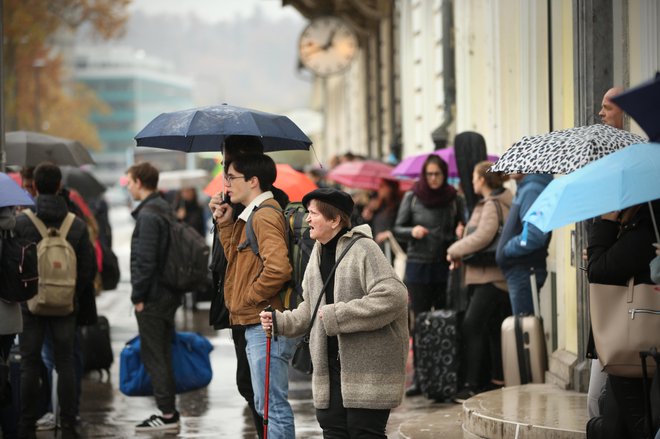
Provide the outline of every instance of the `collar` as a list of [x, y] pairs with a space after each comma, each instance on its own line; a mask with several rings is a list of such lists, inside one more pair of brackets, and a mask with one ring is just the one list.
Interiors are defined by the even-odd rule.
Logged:
[[271, 191], [267, 191], [262, 193], [253, 199], [239, 216], [238, 219], [242, 220], [247, 223], [248, 218], [254, 209], [259, 206], [265, 201], [269, 199], [274, 199], [273, 195]]

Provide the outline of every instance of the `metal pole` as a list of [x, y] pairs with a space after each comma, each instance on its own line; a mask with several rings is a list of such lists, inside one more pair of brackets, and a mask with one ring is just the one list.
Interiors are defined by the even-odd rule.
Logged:
[[4, 41], [3, 12], [3, 8], [4, 0], [0, 0], [0, 172], [5, 172], [6, 168], [5, 136], [5, 125], [4, 102], [4, 57], [3, 53]]

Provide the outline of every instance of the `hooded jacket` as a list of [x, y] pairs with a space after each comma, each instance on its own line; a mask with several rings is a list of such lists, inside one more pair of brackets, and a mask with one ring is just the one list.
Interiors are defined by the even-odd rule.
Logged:
[[[512, 202], [513, 195], [507, 188], [496, 194], [492, 194], [478, 202], [465, 228], [466, 233], [471, 232], [450, 246], [447, 252], [453, 259], [458, 259], [487, 247], [496, 236], [501, 220], [502, 225], [506, 222]], [[466, 264], [465, 271], [465, 283], [469, 285], [476, 284], [495, 283], [497, 287], [503, 290], [507, 290], [506, 281], [502, 272], [497, 266], [486, 266], [482, 267]], [[499, 203], [502, 215], [500, 219], [495, 203]]]
[[518, 184], [517, 191], [513, 201], [509, 215], [505, 223], [497, 250], [496, 258], [499, 267], [505, 272], [510, 268], [518, 265], [528, 267], [545, 267], [548, 247], [552, 233], [545, 234], [534, 225], [529, 224], [525, 243], [523, 232], [523, 224], [522, 220], [528, 210], [539, 195], [552, 180], [554, 176], [547, 174], [527, 174]]
[[[310, 351], [314, 368], [312, 378], [314, 406], [318, 409], [329, 408], [330, 394], [329, 371], [327, 357], [327, 336], [337, 336], [341, 369], [341, 388], [344, 407], [350, 408], [389, 409], [400, 405], [403, 396], [406, 373], [405, 368], [409, 346], [407, 306], [407, 290], [373, 239], [359, 239], [351, 248], [339, 264], [335, 273], [334, 288], [334, 303], [326, 305], [325, 296], [321, 299], [321, 312], [323, 317], [314, 321], [310, 336]], [[302, 336], [306, 331], [323, 285], [320, 269], [321, 244], [317, 242], [313, 248], [303, 281], [303, 302], [293, 311], [278, 312], [275, 319], [276, 333], [290, 337]], [[372, 238], [371, 230], [366, 224], [354, 228], [343, 235], [337, 243], [336, 258], [340, 256], [349, 241], [359, 234]]]

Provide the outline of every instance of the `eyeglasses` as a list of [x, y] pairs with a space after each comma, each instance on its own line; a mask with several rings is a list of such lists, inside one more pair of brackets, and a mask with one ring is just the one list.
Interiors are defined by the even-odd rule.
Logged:
[[443, 173], [441, 172], [426, 172], [425, 175], [427, 177], [442, 177], [443, 175]]
[[226, 180], [227, 185], [231, 185], [233, 180], [239, 178], [241, 178], [245, 180], [247, 180], [250, 178], [246, 178], [244, 175], [234, 176], [236, 175], [225, 174], [224, 177], [225, 182]]

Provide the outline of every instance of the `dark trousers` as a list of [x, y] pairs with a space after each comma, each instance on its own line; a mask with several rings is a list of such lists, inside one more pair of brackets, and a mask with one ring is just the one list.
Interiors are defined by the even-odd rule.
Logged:
[[591, 419], [587, 425], [587, 439], [641, 439], [651, 437], [648, 432], [644, 406], [644, 395], [643, 380], [639, 378], [627, 378], [608, 375], [605, 391], [602, 397], [601, 416]]
[[154, 396], [158, 409], [164, 414], [170, 414], [175, 412], [175, 384], [172, 363], [172, 353], [171, 348], [175, 331], [174, 322], [175, 307], [173, 312], [164, 316], [158, 316], [143, 312], [136, 313], [141, 346], [140, 356], [147, 372], [151, 378], [154, 392]]
[[245, 327], [239, 326], [232, 326], [232, 337], [234, 344], [237, 361], [236, 378], [237, 387], [241, 395], [247, 402], [252, 415], [254, 424], [259, 437], [263, 438], [263, 419], [256, 409], [254, 402], [254, 394], [252, 385], [250, 369], [246, 351]]
[[[409, 294], [413, 314], [412, 319], [414, 320], [420, 313], [430, 311], [432, 308], [437, 309], [441, 309], [445, 306], [446, 298], [446, 279], [445, 282], [433, 283], [422, 283], [406, 282]], [[416, 363], [416, 350], [414, 341], [416, 331], [413, 326], [411, 333], [413, 340], [413, 368]]]
[[76, 326], [76, 314], [60, 317], [52, 317], [36, 316], [24, 310], [23, 315], [23, 332], [20, 336], [21, 370], [21, 413], [19, 431], [21, 437], [33, 434], [37, 417], [38, 404], [41, 400], [39, 394], [41, 387], [40, 381], [42, 364], [41, 351], [47, 326], [50, 330], [53, 344], [55, 367], [58, 373], [58, 398], [61, 410], [60, 417], [62, 425], [75, 425], [75, 408], [76, 390], [74, 356], [73, 351]]
[[[76, 393], [75, 409], [76, 417], [79, 413], [80, 398], [82, 391], [82, 380], [84, 373], [84, 361], [81, 343], [82, 339], [81, 327], [77, 326], [75, 334], [74, 345], [74, 358], [76, 385], [77, 392]], [[49, 330], [47, 328], [42, 349], [42, 360], [47, 370], [48, 382], [47, 384], [49, 389], [52, 388], [52, 373], [55, 366], [52, 343], [52, 336]], [[52, 412], [52, 408], [49, 400], [48, 411]]]
[[330, 374], [330, 405], [328, 409], [316, 409], [316, 416], [322, 430], [324, 439], [353, 439], [386, 438], [386, 426], [390, 413], [389, 409], [383, 410], [348, 408], [344, 408], [341, 392], [341, 373], [339, 365], [339, 359], [329, 360]]
[[[0, 425], [2, 433], [2, 437], [5, 439], [16, 439], [18, 432], [17, 430], [18, 408], [11, 402], [6, 405], [0, 407]], [[10, 367], [8, 381], [11, 377], [11, 365], [9, 361], [10, 352], [15, 336], [16, 335], [12, 334], [10, 335], [0, 335], [0, 356]], [[12, 393], [17, 389], [11, 389]], [[17, 401], [15, 397], [13, 401]]]
[[471, 387], [476, 388], [480, 386], [482, 365], [485, 358], [490, 357], [490, 380], [503, 380], [503, 375], [501, 349], [501, 325], [505, 318], [511, 315], [511, 306], [507, 292], [496, 287], [491, 283], [474, 286], [472, 296], [463, 321], [462, 330], [464, 350], [465, 370], [465, 382]]

